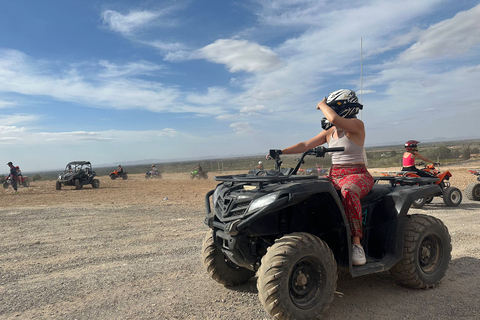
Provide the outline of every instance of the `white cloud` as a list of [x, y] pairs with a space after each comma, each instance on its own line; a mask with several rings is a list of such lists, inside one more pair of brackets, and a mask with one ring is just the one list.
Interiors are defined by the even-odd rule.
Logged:
[[17, 104], [15, 102], [5, 101], [0, 100], [0, 109], [8, 108], [13, 107]]
[[469, 10], [457, 13], [453, 18], [445, 20], [431, 26], [420, 34], [418, 41], [401, 55], [400, 59], [406, 61], [415, 61], [421, 59], [432, 58], [446, 56], [457, 56], [465, 53], [473, 47], [480, 45], [480, 29], [479, 25], [480, 11], [480, 4]]
[[5, 126], [15, 125], [29, 123], [38, 121], [41, 118], [37, 115], [29, 114], [16, 114], [12, 115], [0, 115], [0, 123]]
[[155, 72], [165, 69], [165, 67], [160, 65], [154, 64], [147, 61], [131, 62], [124, 65], [117, 65], [105, 60], [101, 60], [98, 64], [106, 69], [98, 75], [101, 77], [117, 77], [130, 76], [145, 75], [149, 75]]
[[47, 96], [57, 100], [79, 103], [86, 106], [119, 109], [139, 109], [157, 112], [220, 114], [218, 107], [205, 105], [199, 108], [184, 102], [183, 94], [177, 86], [166, 86], [158, 82], [138, 79], [130, 76], [153, 72], [162, 68], [145, 62], [128, 64], [124, 66], [113, 65], [107, 61], [102, 61], [100, 70], [86, 69], [70, 69], [66, 66], [63, 72], [54, 71], [50, 69], [47, 63], [35, 60], [17, 50], [0, 50], [0, 92], [8, 92], [21, 94], [27, 96]]
[[205, 95], [193, 93], [187, 95], [186, 100], [187, 102], [195, 104], [208, 105], [221, 104], [226, 103], [232, 98], [232, 94], [229, 93], [225, 88], [219, 87], [209, 87]]
[[256, 115], [260, 112], [266, 109], [263, 105], [257, 105], [255, 106], [246, 106], [240, 109], [240, 113], [246, 115]]
[[124, 15], [116, 11], [111, 10], [107, 10], [102, 13], [102, 17], [106, 25], [112, 30], [120, 33], [126, 36], [129, 36], [143, 28], [147, 28], [153, 22], [161, 16], [161, 12], [141, 11], [133, 11], [128, 14]]
[[203, 58], [212, 62], [226, 65], [230, 72], [246, 71], [249, 72], [268, 72], [273, 71], [281, 67], [282, 64], [275, 53], [270, 49], [264, 46], [244, 40], [224, 39], [219, 39], [213, 43], [202, 48], [197, 51], [197, 58]]
[[253, 129], [249, 123], [247, 122], [237, 122], [230, 124], [230, 126], [234, 130], [236, 134], [243, 135], [247, 135], [256, 133], [258, 130]]

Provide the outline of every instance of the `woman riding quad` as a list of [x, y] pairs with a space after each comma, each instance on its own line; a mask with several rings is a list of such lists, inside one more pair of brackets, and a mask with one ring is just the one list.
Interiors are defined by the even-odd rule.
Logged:
[[439, 165], [440, 164], [422, 155], [418, 151], [418, 145], [419, 141], [413, 140], [408, 140], [404, 145], [406, 151], [403, 155], [403, 166], [402, 171], [411, 171], [417, 174], [422, 177], [431, 177], [431, 175], [424, 171], [416, 168], [415, 163], [415, 159], [418, 158], [426, 162], [431, 163], [435, 165]]
[[331, 147], [344, 147], [344, 151], [332, 153], [332, 166], [329, 174], [329, 178], [336, 189], [341, 191], [342, 200], [349, 223], [352, 240], [352, 261], [354, 265], [362, 265], [366, 263], [365, 253], [360, 241], [362, 237], [362, 216], [360, 199], [367, 195], [374, 185], [374, 180], [365, 166], [365, 152], [364, 148], [365, 134], [364, 123], [355, 117], [364, 106], [358, 103], [358, 99], [354, 91], [342, 89], [332, 93], [317, 104], [317, 109], [322, 111], [325, 116], [321, 121], [323, 131], [316, 136], [306, 141], [296, 144], [279, 151], [283, 154], [291, 154], [300, 153], [326, 143]]

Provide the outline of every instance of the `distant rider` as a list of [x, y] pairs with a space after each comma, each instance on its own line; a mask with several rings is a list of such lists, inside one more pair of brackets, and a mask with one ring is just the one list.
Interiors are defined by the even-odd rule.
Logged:
[[264, 167], [262, 161], [260, 161], [258, 162], [258, 166], [255, 168], [259, 170], [264, 170]]
[[16, 193], [17, 191], [17, 187], [18, 173], [17, 169], [13, 164], [12, 162], [8, 162], [7, 164], [10, 168], [10, 173], [8, 177], [10, 177], [11, 184]]
[[123, 173], [123, 169], [121, 165], [119, 164], [116, 170], [118, 174], [122, 174]]
[[403, 155], [403, 166], [402, 171], [409, 171], [414, 172], [421, 177], [431, 177], [433, 176], [423, 170], [418, 169], [415, 165], [415, 159], [418, 158], [426, 162], [431, 163], [435, 165], [440, 165], [437, 163], [422, 155], [418, 151], [418, 145], [419, 141], [413, 140], [408, 140], [404, 146], [406, 151]]
[[153, 164], [152, 163], [151, 175], [154, 176], [152, 175], [157, 175], [158, 173], [158, 171], [155, 165]]

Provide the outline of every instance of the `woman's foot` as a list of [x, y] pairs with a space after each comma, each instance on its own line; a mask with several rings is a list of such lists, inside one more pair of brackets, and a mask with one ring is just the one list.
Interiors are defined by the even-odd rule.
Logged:
[[363, 247], [362, 246], [357, 244], [353, 244], [352, 249], [352, 264], [356, 266], [363, 265], [366, 263], [366, 259]]

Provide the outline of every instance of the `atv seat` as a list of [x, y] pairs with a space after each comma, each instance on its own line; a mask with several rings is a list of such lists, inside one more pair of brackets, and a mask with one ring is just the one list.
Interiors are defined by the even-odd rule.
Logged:
[[375, 201], [383, 197], [390, 192], [390, 188], [388, 186], [375, 184], [372, 189], [366, 196], [361, 199], [361, 205], [363, 206], [370, 203]]

